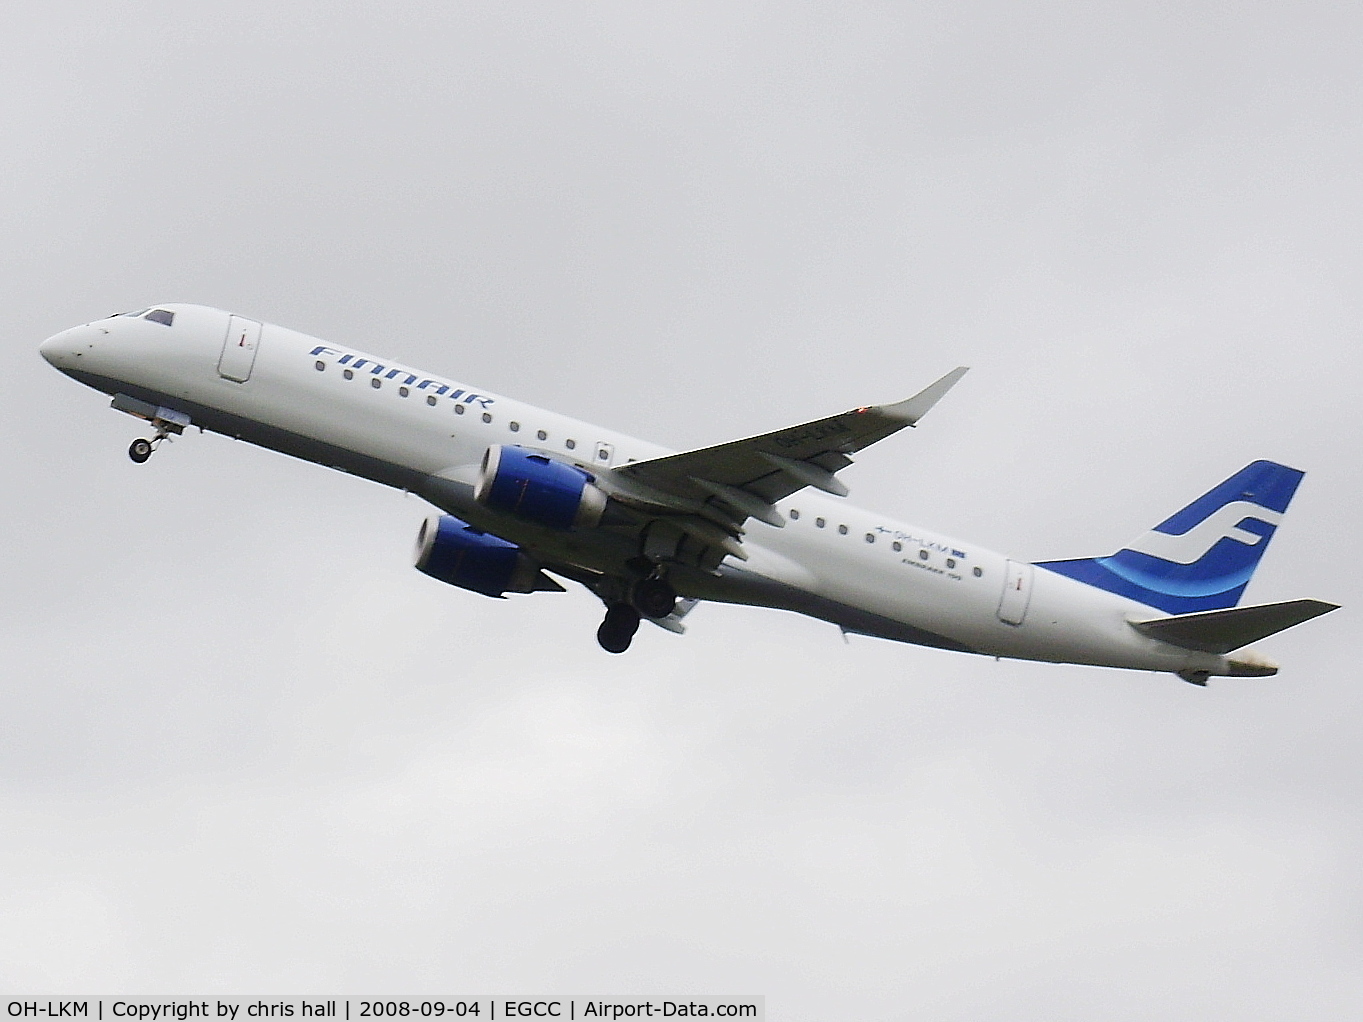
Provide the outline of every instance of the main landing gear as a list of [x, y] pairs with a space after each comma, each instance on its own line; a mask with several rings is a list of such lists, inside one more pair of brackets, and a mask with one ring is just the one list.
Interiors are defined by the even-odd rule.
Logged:
[[677, 598], [676, 591], [666, 579], [661, 577], [648, 577], [637, 582], [634, 586], [631, 595], [631, 603], [642, 615], [651, 618], [665, 618], [675, 610]]
[[598, 642], [605, 651], [616, 654], [625, 652], [629, 647], [641, 621], [639, 612], [627, 604], [617, 603], [609, 605], [604, 620], [598, 629], [597, 636]]
[[666, 579], [659, 576], [651, 576], [635, 582], [629, 593], [629, 602], [608, 602], [606, 615], [597, 632], [598, 643], [609, 653], [623, 653], [628, 649], [643, 617], [662, 619], [674, 612], [677, 600], [676, 591]]

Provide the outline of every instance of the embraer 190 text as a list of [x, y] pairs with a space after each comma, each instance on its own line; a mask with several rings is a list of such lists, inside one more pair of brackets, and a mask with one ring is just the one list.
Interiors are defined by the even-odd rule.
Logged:
[[1202, 686], [1209, 676], [1267, 677], [1278, 668], [1248, 644], [1336, 608], [1314, 599], [1239, 608], [1238, 603], [1304, 473], [1269, 461], [1253, 462], [1110, 557], [1028, 563], [852, 506], [837, 475], [859, 451], [919, 421], [966, 372], [959, 367], [904, 402], [858, 409], [747, 439], [680, 453], [289, 330], [202, 306], [171, 304], [119, 315], [61, 332], [42, 343], [41, 354], [63, 373], [112, 397], [113, 407], [148, 421], [156, 432], [128, 448], [132, 461], [144, 463], [163, 439], [194, 425], [415, 493], [442, 511], [422, 524], [416, 543], [416, 568], [443, 582], [488, 596], [563, 590], [557, 578], [585, 585], [606, 604], [597, 640], [610, 653], [627, 650], [642, 618], [676, 633], [700, 600], [797, 611], [864, 635], [990, 656], [1171, 672]]

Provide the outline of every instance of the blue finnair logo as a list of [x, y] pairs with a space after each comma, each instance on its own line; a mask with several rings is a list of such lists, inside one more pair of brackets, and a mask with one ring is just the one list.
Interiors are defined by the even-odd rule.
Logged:
[[1253, 574], [1304, 473], [1266, 460], [1251, 464], [1111, 557], [1038, 563], [1042, 567], [1173, 613], [1187, 613], [1235, 606]]
[[446, 381], [421, 377], [405, 368], [388, 366], [378, 363], [370, 357], [352, 353], [343, 352], [325, 345], [317, 345], [310, 353], [313, 357], [334, 356], [336, 363], [357, 372], [364, 371], [388, 380], [400, 380], [403, 385], [438, 396], [445, 396], [459, 403], [475, 404], [488, 409], [495, 402], [494, 398], [466, 391]]

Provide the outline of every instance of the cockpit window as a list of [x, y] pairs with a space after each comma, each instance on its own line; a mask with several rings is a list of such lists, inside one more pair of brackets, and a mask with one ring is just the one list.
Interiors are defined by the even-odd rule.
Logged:
[[130, 312], [125, 312], [116, 315], [123, 317], [135, 318], [140, 317], [150, 310], [149, 308], [144, 308], [139, 310]]
[[160, 309], [154, 309], [145, 315], [145, 319], [168, 326], [173, 325], [174, 313], [168, 310]]

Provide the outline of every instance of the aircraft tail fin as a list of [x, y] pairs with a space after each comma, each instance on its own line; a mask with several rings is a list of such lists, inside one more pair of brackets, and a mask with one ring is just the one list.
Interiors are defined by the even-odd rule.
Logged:
[[1107, 557], [1039, 562], [1038, 566], [1176, 615], [1235, 607], [1238, 602], [1305, 473], [1270, 461], [1255, 461], [1113, 555]]
[[1153, 638], [1181, 647], [1220, 655], [1229, 653], [1258, 640], [1337, 609], [1338, 605], [1310, 599], [1173, 616], [1131, 623], [1135, 629]]

